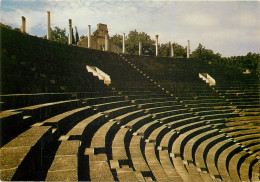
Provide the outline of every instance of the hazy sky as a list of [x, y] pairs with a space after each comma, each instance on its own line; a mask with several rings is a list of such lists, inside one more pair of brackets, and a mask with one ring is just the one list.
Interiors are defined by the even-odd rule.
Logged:
[[244, 55], [249, 52], [260, 53], [260, 1], [190, 1], [134, 0], [3, 0], [1, 2], [1, 21], [5, 24], [20, 28], [21, 24], [21, 16], [25, 16], [27, 20], [27, 32], [30, 34], [40, 36], [46, 35], [47, 11], [51, 11], [51, 27], [57, 26], [68, 29], [68, 19], [72, 18], [73, 26], [77, 26], [80, 35], [88, 35], [88, 25], [92, 25], [92, 33], [96, 28], [98, 23], [103, 23], [108, 25], [110, 35], [126, 33], [135, 29], [140, 32], [144, 31], [154, 39], [157, 33], [159, 36], [159, 43], [176, 42], [185, 47], [188, 39], [190, 40], [191, 52], [197, 47], [199, 43], [212, 50], [216, 53], [218, 52], [224, 56]]

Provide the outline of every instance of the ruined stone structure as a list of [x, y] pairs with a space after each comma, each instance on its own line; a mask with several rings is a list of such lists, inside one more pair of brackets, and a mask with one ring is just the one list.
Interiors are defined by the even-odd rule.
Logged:
[[[122, 53], [124, 51], [116, 45], [111, 42], [110, 37], [108, 33], [108, 29], [106, 24], [102, 24], [101, 23], [97, 24], [97, 30], [93, 32], [92, 36], [89, 32], [89, 35], [91, 35], [91, 36], [89, 41], [88, 38], [89, 36], [84, 39], [79, 42], [78, 41], [78, 46], [82, 47], [89, 48], [97, 50], [105, 50], [106, 41], [105, 40], [106, 35], [107, 37], [107, 49], [106, 51], [118, 53]], [[90, 41], [90, 46], [88, 46], [89, 44]], [[89, 31], [90, 33], [90, 30]]]
[[[0, 181], [7, 181], [182, 181], [186, 182], [241, 181], [259, 181], [260, 153], [259, 131], [260, 111], [260, 92], [259, 77], [248, 70], [243, 74], [240, 70], [221, 64], [211, 64], [192, 58], [170, 58], [150, 56], [139, 56], [86, 49], [50, 41], [3, 27], [1, 27], [1, 101], [0, 124], [1, 129], [0, 146]], [[90, 37], [94, 39], [92, 46], [100, 45], [104, 48], [104, 34], [108, 39], [108, 32], [101, 32], [103, 27], [98, 27], [99, 29]]]

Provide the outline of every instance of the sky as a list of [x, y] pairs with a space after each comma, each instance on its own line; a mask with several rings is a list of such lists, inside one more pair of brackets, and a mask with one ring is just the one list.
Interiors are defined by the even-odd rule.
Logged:
[[108, 24], [109, 36], [119, 34], [128, 33], [135, 29], [139, 32], [145, 32], [155, 40], [155, 35], [159, 34], [159, 43], [175, 42], [186, 48], [187, 40], [190, 40], [190, 47], [191, 51], [195, 50], [200, 43], [208, 49], [220, 54], [225, 57], [245, 55], [249, 52], [256, 53], [260, 53], [260, 1], [201, 1], [155, 0], [0, 0], [1, 5], [1, 22], [14, 27], [21, 27], [21, 16], [25, 16], [27, 23], [27, 33], [41, 37], [46, 35], [47, 19], [47, 11], [51, 11], [51, 28], [56, 26], [68, 29], [68, 19], [72, 19], [72, 24], [78, 28], [79, 35], [88, 35], [88, 25], [91, 25], [92, 32], [96, 30], [98, 23]]

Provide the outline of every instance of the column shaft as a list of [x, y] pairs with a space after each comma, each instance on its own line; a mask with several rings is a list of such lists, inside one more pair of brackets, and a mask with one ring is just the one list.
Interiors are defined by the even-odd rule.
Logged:
[[72, 43], [72, 21], [73, 20], [69, 19], [69, 37], [68, 44], [71, 45]]
[[22, 33], [26, 33], [26, 19], [23, 15], [22, 18], [22, 24], [21, 31]]
[[88, 41], [88, 48], [91, 48], [91, 25], [88, 25], [89, 30]]
[[139, 55], [142, 55], [142, 45], [140, 41], [139, 44]]
[[171, 55], [172, 59], [174, 56], [174, 52], [173, 45], [175, 44], [171, 44]]
[[156, 56], [158, 56], [158, 39], [159, 35], [154, 36], [156, 37]]
[[122, 50], [123, 48], [122, 52], [124, 55], [125, 51], [125, 33], [123, 33], [123, 39]]
[[187, 58], [191, 57], [190, 56], [190, 43], [188, 39], [187, 44]]
[[105, 35], [105, 51], [108, 51], [108, 35]]
[[50, 30], [50, 13], [51, 12], [47, 11], [47, 40], [50, 40], [51, 33]]

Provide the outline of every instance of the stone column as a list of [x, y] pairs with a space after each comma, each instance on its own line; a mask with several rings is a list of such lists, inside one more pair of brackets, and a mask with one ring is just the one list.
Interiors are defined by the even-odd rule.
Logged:
[[191, 57], [190, 56], [190, 43], [188, 39], [187, 44], [187, 58]]
[[69, 37], [68, 44], [71, 45], [72, 43], [72, 21], [73, 20], [69, 19]]
[[91, 48], [91, 25], [88, 25], [89, 30], [88, 41], [88, 48]]
[[157, 35], [155, 36], [156, 40], [156, 56], [158, 56], [158, 39], [159, 35]]
[[125, 33], [123, 33], [123, 43], [122, 47], [123, 45], [122, 50], [123, 48], [122, 53], [125, 54]]
[[50, 40], [51, 33], [50, 30], [50, 13], [51, 12], [47, 11], [47, 40]]
[[108, 51], [108, 35], [105, 35], [105, 51]]
[[172, 59], [174, 56], [174, 52], [173, 45], [175, 44], [171, 44], [171, 55]]
[[143, 55], [142, 54], [142, 45], [140, 41], [139, 43], [139, 56]]
[[21, 31], [22, 33], [26, 33], [26, 19], [23, 15], [22, 18], [22, 24]]

